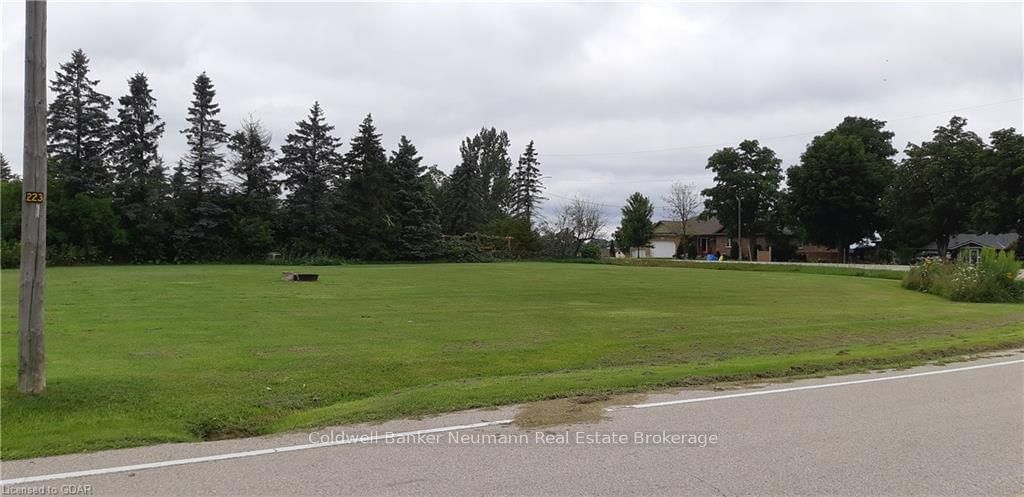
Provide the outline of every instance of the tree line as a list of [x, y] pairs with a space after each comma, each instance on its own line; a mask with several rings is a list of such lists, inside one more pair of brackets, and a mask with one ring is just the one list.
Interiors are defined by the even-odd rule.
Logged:
[[[169, 170], [157, 146], [166, 129], [145, 73], [129, 77], [127, 93], [117, 100], [116, 113], [111, 117], [112, 98], [97, 91], [98, 80], [89, 78], [89, 57], [81, 50], [74, 50], [69, 61], [61, 64], [49, 86], [54, 97], [48, 111], [48, 258], [51, 263], [114, 262], [145, 263], [263, 259], [276, 250], [288, 257], [331, 257], [370, 260], [426, 260], [445, 256], [445, 234], [532, 232], [543, 190], [538, 153], [531, 141], [513, 165], [508, 134], [489, 127], [460, 143], [461, 161], [448, 176], [434, 166], [427, 168], [411, 140], [403, 135], [390, 155], [385, 149], [370, 114], [365, 117], [345, 151], [318, 101], [277, 149], [270, 134], [256, 118], [245, 119], [237, 130], [230, 131], [218, 117], [220, 110], [213, 81], [205, 72], [196, 76], [184, 129], [188, 150]], [[20, 226], [21, 184], [1, 154], [3, 265], [16, 264]]]
[[[220, 119], [214, 83], [205, 72], [196, 76], [183, 133], [188, 150], [168, 169], [157, 146], [166, 129], [145, 73], [134, 74], [111, 116], [113, 99], [97, 90], [98, 80], [90, 79], [88, 57], [78, 49], [59, 68], [49, 87], [55, 98], [49, 108], [48, 258], [51, 263], [122, 262], [258, 261], [275, 251], [287, 258], [320, 257], [371, 260], [476, 260], [479, 250], [502, 250], [504, 255], [538, 254], [557, 257], [592, 255], [607, 222], [597, 204], [579, 198], [568, 203], [549, 221], [537, 213], [544, 196], [538, 153], [532, 140], [514, 162], [507, 132], [487, 127], [460, 143], [460, 161], [448, 175], [435, 166], [425, 167], [413, 142], [403, 135], [392, 152], [386, 152], [370, 114], [361, 123], [346, 149], [317, 101], [278, 148], [260, 121], [251, 116], [230, 132]], [[705, 167], [714, 174], [714, 185], [699, 192], [694, 185], [674, 185], [665, 200], [671, 217], [687, 223], [703, 205], [702, 217], [717, 217], [728, 235], [766, 236], [775, 248], [794, 240], [841, 249], [862, 241], [876, 241], [891, 249], [918, 247], [934, 240], [944, 256], [951, 237], [960, 232], [1024, 232], [1024, 137], [1013, 128], [993, 131], [987, 143], [956, 115], [927, 141], [908, 144], [900, 161], [884, 121], [850, 116], [808, 144], [798, 163], [784, 171], [775, 151], [753, 139], [713, 152]], [[3, 266], [17, 264], [22, 186], [0, 154], [0, 235]], [[620, 252], [647, 246], [653, 236], [654, 204], [638, 191], [628, 199], [612, 241]], [[743, 255], [753, 257], [749, 241]], [[681, 251], [693, 241], [683, 240]]]
[[[784, 181], [782, 163], [773, 150], [755, 140], [745, 140], [736, 147], [720, 148], [708, 158], [706, 169], [714, 173], [714, 185], [699, 192], [691, 185], [675, 185], [666, 200], [673, 218], [688, 220], [700, 197], [704, 196], [702, 217], [716, 217], [730, 237], [758, 235], [777, 240], [792, 238], [837, 249], [845, 257], [849, 245], [869, 241], [893, 250], [913, 248], [935, 241], [940, 256], [945, 257], [952, 237], [962, 232], [1024, 233], [1024, 137], [1012, 127], [991, 132], [988, 143], [968, 128], [966, 119], [954, 115], [947, 124], [935, 128], [932, 140], [907, 144], [902, 160], [896, 160], [897, 151], [892, 143], [893, 133], [885, 128], [885, 121], [860, 117], [848, 117], [831, 130], [811, 140], [798, 163], [787, 168]], [[635, 192], [622, 209], [622, 222], [613, 239], [619, 250], [647, 246], [653, 236], [653, 207], [649, 198]], [[1024, 243], [1017, 242], [1017, 256], [1024, 259]], [[753, 257], [746, 246], [744, 256]]]

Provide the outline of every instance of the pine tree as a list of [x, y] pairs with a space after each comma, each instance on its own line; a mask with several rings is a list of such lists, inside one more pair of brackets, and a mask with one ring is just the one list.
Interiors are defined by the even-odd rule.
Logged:
[[223, 258], [235, 249], [230, 245], [229, 222], [229, 210], [224, 207], [227, 201], [220, 179], [225, 160], [220, 148], [229, 138], [224, 125], [216, 116], [220, 111], [219, 105], [213, 102], [216, 92], [210, 79], [204, 71], [196, 79], [193, 85], [193, 99], [186, 119], [189, 124], [182, 132], [186, 137], [189, 150], [179, 163], [180, 169], [175, 173], [180, 173], [184, 183], [179, 204], [183, 223], [175, 232], [174, 236], [178, 259], [187, 260], [214, 260]]
[[345, 162], [349, 175], [345, 190], [344, 206], [345, 218], [345, 232], [349, 237], [346, 247], [349, 255], [363, 259], [386, 260], [394, 256], [390, 249], [396, 245], [400, 228], [398, 222], [398, 212], [395, 206], [395, 175], [391, 168], [372, 120], [372, 116], [368, 114], [359, 127], [357, 135], [351, 140], [350, 149], [345, 155]]
[[196, 79], [193, 85], [193, 98], [186, 120], [190, 126], [181, 132], [186, 136], [189, 149], [183, 161], [189, 190], [195, 195], [196, 202], [201, 201], [205, 193], [218, 189], [224, 163], [224, 155], [217, 149], [227, 141], [228, 137], [224, 124], [216, 117], [220, 110], [219, 105], [213, 102], [216, 92], [210, 79], [204, 71]]
[[97, 91], [98, 80], [89, 79], [89, 59], [80, 48], [72, 52], [71, 61], [60, 64], [55, 79], [50, 82], [50, 89], [54, 94], [54, 99], [48, 110], [47, 129], [49, 141], [49, 152], [52, 177], [61, 184], [68, 197], [79, 194], [102, 195], [108, 191], [111, 173], [108, 167], [107, 157], [111, 135], [111, 117], [107, 114], [112, 102], [110, 97]]
[[648, 246], [654, 234], [654, 225], [651, 219], [654, 209], [649, 199], [638, 192], [629, 197], [627, 204], [621, 211], [622, 216], [620, 228], [616, 232], [615, 238], [617, 247], [621, 250], [636, 249], [637, 258], [640, 256], [640, 249]]
[[232, 135], [227, 145], [233, 154], [228, 170], [239, 182], [237, 191], [233, 197], [234, 225], [233, 233], [238, 247], [239, 254], [252, 257], [264, 254], [273, 248], [273, 225], [278, 203], [277, 197], [280, 193], [280, 185], [273, 177], [276, 170], [274, 162], [274, 150], [271, 146], [271, 135], [258, 120], [250, 118], [242, 122], [242, 127]]
[[158, 143], [163, 134], [165, 126], [155, 111], [156, 100], [152, 95], [147, 78], [144, 74], [138, 73], [128, 80], [129, 94], [119, 98], [118, 121], [114, 128], [114, 137], [112, 143], [112, 149], [115, 160], [116, 195], [122, 202], [129, 203], [147, 202], [152, 200], [147, 196], [155, 183], [163, 182], [163, 170], [159, 163]]
[[332, 215], [331, 185], [340, 181], [343, 166], [342, 159], [337, 150], [341, 141], [330, 134], [335, 127], [327, 124], [321, 106], [315, 101], [306, 120], [297, 122], [295, 132], [289, 134], [281, 148], [281, 156], [278, 160], [278, 166], [285, 176], [283, 183], [288, 192], [282, 213], [281, 236], [290, 250], [299, 254], [312, 254], [327, 251], [337, 253], [331, 249], [333, 242], [337, 240], [337, 224]]
[[454, 168], [450, 177], [447, 190], [442, 222], [443, 229], [446, 234], [459, 235], [475, 232], [484, 221], [484, 212], [485, 188], [480, 172], [477, 151], [471, 138], [467, 138], [460, 147], [462, 162]]
[[280, 186], [274, 178], [276, 167], [274, 163], [275, 152], [271, 144], [271, 135], [257, 119], [250, 118], [243, 121], [241, 129], [232, 134], [228, 142], [228, 148], [234, 156], [227, 170], [239, 181], [238, 187], [243, 197], [261, 202], [274, 199], [280, 194]]
[[520, 157], [517, 168], [513, 177], [513, 187], [514, 199], [512, 203], [513, 215], [525, 220], [532, 226], [534, 212], [541, 201], [546, 200], [541, 195], [543, 191], [539, 163], [532, 139]]
[[13, 181], [18, 179], [16, 175], [12, 171], [10, 167], [9, 163], [4, 155], [0, 152], [0, 181], [5, 182]]
[[166, 217], [164, 198], [167, 190], [164, 167], [158, 152], [158, 142], [163, 134], [165, 125], [155, 111], [155, 99], [152, 95], [145, 74], [138, 73], [128, 80], [129, 93], [119, 99], [118, 121], [114, 128], [112, 150], [115, 163], [115, 206], [121, 217], [121, 223], [125, 230], [127, 239], [122, 257], [134, 261], [158, 261], [164, 259], [169, 226]]
[[436, 256], [441, 235], [438, 212], [432, 200], [423, 177], [425, 169], [420, 163], [422, 159], [413, 144], [403, 135], [400, 140], [398, 149], [391, 157], [391, 167], [394, 172], [396, 181], [396, 205], [399, 215], [400, 230], [397, 247], [393, 251], [400, 259], [423, 260]]

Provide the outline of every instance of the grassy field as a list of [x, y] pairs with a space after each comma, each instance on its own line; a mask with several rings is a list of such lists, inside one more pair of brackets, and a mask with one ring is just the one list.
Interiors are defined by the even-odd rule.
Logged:
[[700, 384], [714, 381], [798, 375], [913, 363], [952, 355], [1024, 345], [1024, 305], [961, 304], [903, 289], [896, 280], [813, 274], [546, 263], [375, 265], [319, 267], [320, 283], [279, 282], [280, 266], [159, 266], [55, 268], [48, 270], [47, 300], [49, 391], [36, 399], [15, 393], [17, 325], [17, 272], [2, 271], [2, 312], [0, 344], [2, 458], [7, 459], [164, 442], [224, 438], [334, 423], [373, 420], [581, 394]]

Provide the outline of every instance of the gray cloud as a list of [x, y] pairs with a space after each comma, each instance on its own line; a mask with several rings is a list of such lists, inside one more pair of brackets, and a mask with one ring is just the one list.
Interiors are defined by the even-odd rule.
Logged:
[[[1022, 126], [1022, 73], [1022, 6], [1018, 4], [496, 4], [50, 3], [48, 57], [51, 72], [79, 46], [89, 54], [102, 91], [116, 97], [126, 92], [126, 79], [137, 70], [148, 74], [168, 129], [161, 150], [171, 165], [184, 151], [184, 116], [195, 74], [206, 69], [216, 84], [224, 121], [232, 128], [250, 113], [264, 121], [279, 144], [318, 99], [339, 136], [348, 140], [365, 114], [371, 111], [389, 147], [404, 133], [418, 145], [426, 160], [448, 170], [458, 161], [458, 141], [485, 125], [508, 129], [517, 155], [529, 139], [536, 140], [553, 205], [577, 194], [614, 207], [635, 190], [659, 199], [674, 178], [707, 186], [706, 158], [716, 147], [755, 137], [775, 149], [787, 165], [795, 163], [808, 140], [850, 114], [889, 120], [898, 146], [923, 140], [957, 108], [979, 134], [1010, 126]], [[2, 3], [2, 150], [17, 170], [21, 162], [23, 4]], [[618, 217], [613, 207], [606, 208], [613, 221]], [[620, 155], [614, 152], [664, 150]]]

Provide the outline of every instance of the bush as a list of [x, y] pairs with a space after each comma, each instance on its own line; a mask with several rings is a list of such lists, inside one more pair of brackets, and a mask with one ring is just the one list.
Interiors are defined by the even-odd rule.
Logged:
[[601, 255], [601, 249], [597, 245], [591, 244], [586, 244], [581, 247], [579, 254], [580, 257], [586, 259], [600, 259]]
[[916, 251], [912, 248], [903, 247], [893, 250], [893, 263], [903, 265], [908, 265], [912, 263], [914, 259]]
[[0, 268], [18, 268], [20, 265], [20, 242], [16, 240], [4, 240], [0, 245]]
[[907, 272], [902, 284], [906, 288], [942, 296], [954, 301], [971, 302], [998, 302], [1011, 303], [1024, 302], [1024, 282], [1014, 279], [1022, 266], [1009, 251], [998, 252], [993, 249], [987, 248], [982, 250], [981, 257], [977, 264], [972, 264], [964, 257], [953, 263], [945, 262], [936, 258], [928, 258]]
[[492, 262], [498, 260], [512, 258], [506, 249], [509, 241], [502, 237], [492, 236], [474, 233], [457, 236], [443, 236], [440, 245], [440, 251], [441, 259], [451, 262]]

